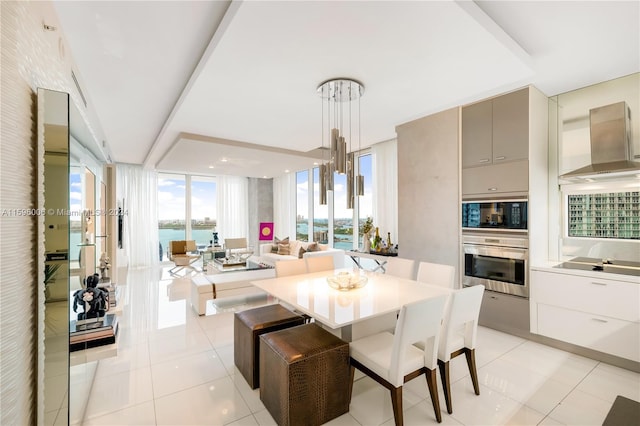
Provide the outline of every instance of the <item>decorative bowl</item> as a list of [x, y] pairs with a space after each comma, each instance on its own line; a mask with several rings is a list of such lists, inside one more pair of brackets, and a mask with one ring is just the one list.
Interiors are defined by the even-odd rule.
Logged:
[[330, 287], [342, 291], [347, 291], [359, 288], [365, 286], [368, 280], [366, 276], [354, 275], [347, 272], [341, 272], [336, 275], [326, 279]]

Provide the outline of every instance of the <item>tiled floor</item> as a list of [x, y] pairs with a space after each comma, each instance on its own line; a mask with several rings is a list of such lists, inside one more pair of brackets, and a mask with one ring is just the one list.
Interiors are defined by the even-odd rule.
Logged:
[[[147, 269], [130, 271], [127, 285], [123, 287], [118, 357], [99, 360], [83, 423], [87, 425], [141, 425], [145, 424], [172, 425], [271, 425], [275, 423], [260, 401], [258, 390], [251, 390], [233, 364], [233, 315], [235, 311], [266, 302], [266, 297], [244, 302], [238, 299], [219, 308], [210, 303], [207, 316], [198, 317], [188, 303], [190, 278], [173, 279], [164, 267], [163, 271]], [[477, 357], [481, 394], [474, 395], [464, 356], [453, 359], [451, 367], [454, 414], [447, 414], [439, 383], [443, 425], [601, 425], [617, 394], [640, 401], [640, 375], [635, 373], [489, 329], [479, 327]], [[370, 379], [358, 374], [349, 412], [328, 424], [333, 425], [394, 425], [389, 392]], [[406, 384], [403, 399], [406, 425], [436, 424], [435, 418], [424, 379], [418, 378]]]

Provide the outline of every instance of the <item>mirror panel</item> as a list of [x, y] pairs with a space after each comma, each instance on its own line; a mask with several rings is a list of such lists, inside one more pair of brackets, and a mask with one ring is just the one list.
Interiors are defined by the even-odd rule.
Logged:
[[[44, 289], [45, 293], [44, 320], [44, 409], [45, 423], [50, 424], [54, 422], [66, 423], [68, 414], [69, 366], [68, 346], [69, 338], [68, 316], [69, 308], [69, 216], [67, 212], [69, 205], [69, 186], [68, 182], [69, 164], [69, 133], [68, 117], [69, 99], [68, 94], [38, 88], [39, 111], [44, 112], [39, 115], [39, 144], [44, 147], [44, 208], [46, 212], [44, 219]], [[43, 261], [41, 256], [37, 261]]]
[[41, 264], [44, 275], [44, 301], [43, 318], [44, 340], [39, 351], [45, 359], [37, 365], [44, 370], [38, 375], [43, 378], [43, 404], [39, 412], [44, 414], [44, 424], [82, 424], [97, 365], [96, 357], [87, 350], [70, 351], [70, 321], [78, 317], [73, 308], [73, 293], [82, 287], [82, 278], [96, 271], [96, 229], [103, 235], [100, 219], [96, 214], [96, 205], [103, 206], [105, 189], [101, 189], [96, 198], [96, 183], [102, 180], [102, 169], [104, 158], [95, 156], [96, 143], [83, 118], [67, 93], [38, 89], [38, 142], [44, 149], [44, 168], [42, 172], [44, 184], [44, 208], [46, 212], [41, 236], [44, 240], [44, 253], [40, 253], [37, 261]]

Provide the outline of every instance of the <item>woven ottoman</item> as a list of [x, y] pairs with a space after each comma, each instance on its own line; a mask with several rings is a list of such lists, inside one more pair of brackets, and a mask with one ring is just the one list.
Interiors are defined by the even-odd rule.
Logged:
[[279, 426], [294, 425], [320, 425], [347, 412], [349, 408], [350, 375], [348, 343], [316, 325], [311, 323], [275, 332], [260, 335], [260, 398], [271, 415]]
[[259, 338], [261, 334], [299, 325], [304, 324], [304, 318], [294, 313], [278, 304], [274, 304], [235, 313], [234, 320], [234, 363], [253, 390], [259, 386], [259, 375], [258, 371], [259, 365]]

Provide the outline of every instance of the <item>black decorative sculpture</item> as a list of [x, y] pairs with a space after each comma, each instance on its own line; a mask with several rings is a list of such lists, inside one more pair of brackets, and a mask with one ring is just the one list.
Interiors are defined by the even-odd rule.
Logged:
[[77, 318], [79, 320], [104, 317], [107, 304], [107, 294], [97, 286], [100, 280], [98, 273], [85, 278], [86, 289], [77, 290], [74, 294], [73, 311], [77, 313], [77, 307], [79, 306], [83, 307], [83, 312], [78, 313]]

